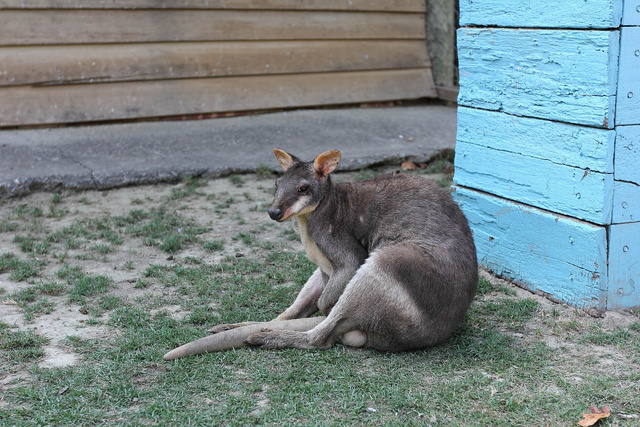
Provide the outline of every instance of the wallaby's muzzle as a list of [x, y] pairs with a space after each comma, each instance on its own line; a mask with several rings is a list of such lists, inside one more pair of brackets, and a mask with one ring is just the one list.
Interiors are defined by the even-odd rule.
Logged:
[[281, 209], [277, 208], [270, 208], [268, 211], [268, 213], [271, 219], [274, 220], [278, 221], [282, 218], [283, 214], [283, 212]]

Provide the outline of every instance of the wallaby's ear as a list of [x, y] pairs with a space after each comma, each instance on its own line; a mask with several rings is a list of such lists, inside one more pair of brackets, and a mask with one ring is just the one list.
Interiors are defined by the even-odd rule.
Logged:
[[334, 150], [323, 152], [323, 153], [317, 156], [314, 162], [314, 168], [317, 174], [322, 178], [326, 177], [330, 173], [336, 168], [341, 159], [341, 155], [340, 151]]
[[293, 163], [295, 159], [289, 154], [277, 148], [274, 148], [274, 153], [276, 158], [282, 167], [285, 172]]

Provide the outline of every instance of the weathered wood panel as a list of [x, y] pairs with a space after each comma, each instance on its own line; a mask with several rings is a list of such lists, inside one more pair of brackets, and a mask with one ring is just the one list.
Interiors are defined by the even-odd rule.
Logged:
[[212, 78], [59, 86], [33, 87], [25, 86], [0, 88], [0, 125], [9, 125], [39, 123], [57, 123], [123, 119], [169, 115], [260, 109], [416, 98], [436, 95], [430, 68], [417, 69], [263, 76]]
[[619, 309], [640, 308], [640, 222], [629, 224], [614, 225], [610, 227], [610, 235], [609, 264], [610, 278], [608, 302], [608, 308], [614, 310]]
[[104, 43], [254, 40], [344, 39], [425, 39], [425, 19], [423, 14], [342, 12], [257, 11], [163, 10], [76, 10], [32, 11], [0, 10], [0, 45], [10, 45]]
[[[612, 223], [617, 224], [617, 223], [640, 222], [640, 185], [634, 183], [621, 181], [615, 181], [614, 186], [613, 213]], [[636, 167], [639, 165], [636, 162]]]
[[541, 291], [579, 307], [591, 307], [603, 310], [606, 306], [607, 262], [607, 234], [605, 228], [498, 198], [462, 187], [455, 187], [454, 197], [465, 213], [473, 230], [479, 263], [488, 267], [494, 272], [522, 283], [534, 291]]
[[640, 27], [622, 27], [621, 32], [618, 86], [618, 93], [616, 111], [616, 125], [633, 125], [640, 124]]
[[622, 0], [594, 0], [590, 1], [580, 0], [564, 0], [551, 5], [547, 2], [536, 0], [460, 0], [460, 26], [480, 26], [552, 28], [575, 29], [598, 28], [615, 28], [620, 25], [622, 12]]
[[623, 13], [623, 25], [630, 26], [640, 26], [640, 3], [636, 0], [624, 0]]
[[351, 0], [347, 1], [341, 0], [210, 0], [206, 1], [198, 0], [120, 0], [116, 2], [112, 0], [0, 0], [0, 8], [27, 9], [160, 9], [241, 9], [284, 10], [290, 9], [303, 10], [358, 10], [408, 12], [425, 12], [425, 0]]
[[[613, 156], [616, 145], [616, 132], [612, 130], [587, 127], [544, 120], [514, 116], [498, 112], [458, 107], [457, 140], [467, 144], [472, 144], [489, 149], [521, 155], [523, 163], [529, 158], [541, 159], [563, 166], [575, 167], [595, 172], [614, 173]], [[489, 169], [493, 170], [493, 166], [485, 165]]]
[[507, 112], [511, 114], [548, 119], [600, 127], [613, 128], [614, 122], [615, 100], [619, 31], [607, 31], [490, 29], [461, 28], [458, 32], [458, 47], [460, 71], [460, 91], [458, 99], [459, 104], [473, 107]]
[[615, 164], [615, 171], [614, 175], [616, 180], [631, 182], [640, 185], [640, 125], [634, 126], [620, 126], [616, 127]]
[[112, 45], [25, 47], [0, 48], [0, 86], [33, 84], [31, 85], [78, 83], [230, 76], [365, 70], [426, 67], [430, 64], [424, 41], [355, 41], [343, 40], [337, 41], [227, 42], [130, 44]]
[[599, 224], [609, 224], [611, 219], [614, 182], [612, 174], [607, 174], [555, 163], [549, 160], [525, 156], [521, 154], [497, 150], [465, 142], [459, 139], [456, 144], [455, 172], [454, 181], [461, 185], [491, 193], [507, 199]]

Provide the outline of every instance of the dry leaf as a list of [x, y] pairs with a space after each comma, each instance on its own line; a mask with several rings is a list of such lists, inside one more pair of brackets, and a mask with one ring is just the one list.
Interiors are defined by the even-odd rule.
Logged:
[[401, 169], [404, 170], [413, 170], [417, 169], [417, 167], [415, 163], [411, 161], [406, 161], [401, 164]]
[[589, 409], [593, 412], [589, 414], [583, 414], [584, 419], [578, 422], [579, 425], [584, 427], [591, 426], [595, 424], [600, 420], [606, 418], [610, 416], [610, 409], [607, 404], [601, 411], [596, 407], [593, 406]]

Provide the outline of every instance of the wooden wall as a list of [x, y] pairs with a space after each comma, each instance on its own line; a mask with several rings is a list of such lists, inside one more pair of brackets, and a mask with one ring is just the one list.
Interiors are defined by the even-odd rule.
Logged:
[[600, 310], [640, 307], [640, 73], [640, 3], [635, 0], [569, 0], [565, 2], [522, 0], [461, 0], [460, 29], [458, 33], [460, 84], [455, 172], [456, 196], [472, 224], [480, 261], [496, 272], [520, 282], [531, 289], [578, 306]]
[[176, 115], [389, 100], [436, 96], [425, 40], [425, 0], [419, 0], [260, 0], [0, 0], [0, 126], [7, 126], [113, 120]]

